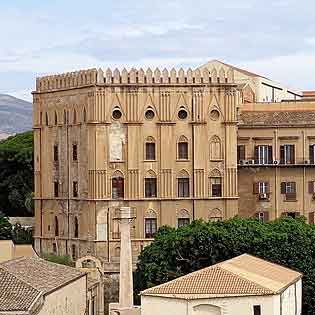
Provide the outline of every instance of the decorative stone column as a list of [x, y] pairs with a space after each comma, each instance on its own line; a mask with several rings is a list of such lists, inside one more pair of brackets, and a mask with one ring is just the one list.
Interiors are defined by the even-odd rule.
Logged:
[[130, 226], [133, 220], [132, 211], [130, 207], [120, 207], [120, 230], [121, 236], [120, 259], [120, 275], [119, 298], [119, 306], [122, 308], [132, 308], [133, 304], [133, 286], [132, 263], [132, 252], [131, 243]]
[[130, 207], [122, 207], [118, 210], [119, 214], [115, 218], [119, 220], [120, 228], [120, 236], [121, 240], [120, 251], [120, 272], [119, 295], [119, 303], [111, 303], [109, 306], [109, 315], [140, 315], [140, 307], [134, 306], [133, 303], [133, 281], [132, 256], [131, 237], [130, 233], [131, 227], [132, 222], [135, 217], [133, 211]]

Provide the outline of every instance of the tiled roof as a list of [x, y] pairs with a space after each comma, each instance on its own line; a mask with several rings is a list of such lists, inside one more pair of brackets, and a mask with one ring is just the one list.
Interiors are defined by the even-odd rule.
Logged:
[[296, 110], [294, 111], [243, 111], [240, 115], [240, 119], [239, 124], [241, 128], [242, 125], [251, 126], [263, 126], [296, 125], [315, 124], [315, 111], [300, 111]]
[[29, 309], [32, 304], [40, 294], [38, 290], [34, 288], [9, 272], [6, 268], [0, 267], [0, 311], [25, 311]]
[[164, 296], [176, 298], [189, 299], [218, 297], [229, 296], [244, 296], [253, 295], [255, 296], [276, 294], [284, 290], [287, 286], [296, 281], [303, 275], [294, 271], [250, 255], [245, 254], [235, 258], [192, 273], [169, 282], [143, 291], [141, 295], [147, 295]]
[[50, 262], [44, 260], [39, 258], [29, 257], [23, 257], [1, 263], [0, 266], [4, 266], [11, 273], [35, 288], [42, 293], [45, 294], [79, 278], [86, 274], [77, 269], [70, 267]]

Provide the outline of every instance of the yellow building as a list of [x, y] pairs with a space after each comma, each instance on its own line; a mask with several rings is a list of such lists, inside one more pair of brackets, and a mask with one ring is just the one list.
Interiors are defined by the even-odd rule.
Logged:
[[138, 255], [142, 248], [151, 241], [159, 226], [165, 225], [180, 226], [198, 218], [216, 220], [235, 216], [238, 212], [237, 159], [237, 109], [239, 105], [238, 87], [234, 82], [234, 69], [205, 68], [201, 71], [151, 70], [112, 71], [90, 70], [39, 78], [34, 92], [35, 192], [35, 213], [36, 217], [35, 246], [38, 252], [52, 252], [71, 255], [74, 259], [90, 255], [98, 257], [104, 265], [104, 270], [115, 271], [119, 257], [119, 225], [115, 219], [116, 208], [123, 205], [132, 207], [137, 215], [132, 230], [134, 257]]
[[239, 215], [247, 217], [256, 216], [262, 220], [274, 219], [284, 215], [295, 217], [303, 215], [314, 225], [315, 197], [315, 170], [314, 166], [315, 160], [315, 103], [306, 102], [287, 102], [268, 104], [249, 104], [243, 105], [239, 119], [238, 132], [238, 162], [239, 170], [238, 174], [239, 208]]

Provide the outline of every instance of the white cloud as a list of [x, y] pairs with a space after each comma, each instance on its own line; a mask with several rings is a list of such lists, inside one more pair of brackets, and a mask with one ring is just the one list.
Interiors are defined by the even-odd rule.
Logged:
[[306, 53], [302, 52], [297, 54], [284, 56], [278, 56], [266, 59], [261, 59], [245, 62], [243, 62], [240, 66], [270, 78], [297, 89], [314, 89], [315, 87], [314, 75], [315, 71], [315, 52], [311, 52]]

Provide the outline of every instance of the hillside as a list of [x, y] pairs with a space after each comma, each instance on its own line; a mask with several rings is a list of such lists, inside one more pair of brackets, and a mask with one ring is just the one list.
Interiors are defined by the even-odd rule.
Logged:
[[4, 94], [0, 94], [0, 138], [2, 137], [4, 138], [6, 134], [13, 134], [32, 129], [32, 103], [19, 99], [9, 95]]

